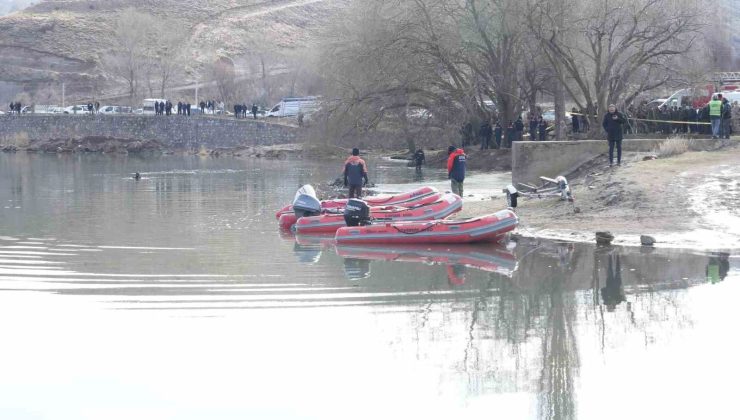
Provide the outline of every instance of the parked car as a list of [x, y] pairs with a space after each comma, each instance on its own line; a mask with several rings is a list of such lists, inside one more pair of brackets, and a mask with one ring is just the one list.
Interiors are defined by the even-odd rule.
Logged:
[[88, 110], [86, 103], [85, 105], [74, 105], [64, 108], [64, 114], [91, 114]]
[[105, 106], [101, 106], [98, 111], [98, 113], [107, 115], [110, 114], [118, 114], [119, 112], [119, 106], [106, 105]]

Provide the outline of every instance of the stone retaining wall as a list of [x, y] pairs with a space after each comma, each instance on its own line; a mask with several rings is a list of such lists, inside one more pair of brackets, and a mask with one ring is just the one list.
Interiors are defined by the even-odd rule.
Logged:
[[88, 137], [108, 137], [120, 139], [145, 140], [155, 140], [171, 149], [197, 150], [202, 147], [209, 149], [243, 146], [268, 145], [304, 142], [307, 135], [303, 129], [247, 119], [233, 119], [193, 116], [167, 116], [54, 115], [0, 115], [0, 144], [22, 146], [24, 142], [44, 141], [54, 139], [82, 139]]

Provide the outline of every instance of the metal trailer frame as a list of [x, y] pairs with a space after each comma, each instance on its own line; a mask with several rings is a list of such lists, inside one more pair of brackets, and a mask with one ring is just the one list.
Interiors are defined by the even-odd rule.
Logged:
[[539, 199], [546, 198], [558, 198], [562, 201], [574, 202], [574, 197], [570, 189], [567, 179], [563, 176], [559, 176], [554, 179], [542, 176], [538, 177], [544, 182], [540, 187], [524, 183], [518, 183], [520, 188], [518, 189], [512, 185], [507, 186], [503, 191], [505, 193], [508, 207], [515, 208], [517, 207], [519, 197], [530, 199], [535, 198]]

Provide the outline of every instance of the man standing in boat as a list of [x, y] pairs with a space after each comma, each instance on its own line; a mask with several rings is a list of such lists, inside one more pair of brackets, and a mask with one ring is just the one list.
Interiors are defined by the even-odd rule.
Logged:
[[344, 177], [344, 186], [349, 188], [349, 198], [361, 198], [362, 194], [362, 187], [368, 183], [368, 176], [366, 163], [363, 159], [359, 157], [360, 152], [358, 148], [354, 148], [351, 155], [345, 162], [343, 175]]
[[449, 155], [447, 163], [448, 176], [451, 181], [451, 188], [453, 193], [461, 197], [463, 196], [463, 183], [465, 176], [466, 156], [463, 149], [459, 149], [454, 146], [449, 146], [448, 151], [448, 155]]

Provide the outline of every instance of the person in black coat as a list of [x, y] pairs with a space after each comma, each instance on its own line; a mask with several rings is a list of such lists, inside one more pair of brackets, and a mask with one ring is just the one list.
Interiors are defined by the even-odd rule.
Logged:
[[423, 163], [425, 163], [425, 155], [422, 149], [418, 149], [414, 154], [413, 156], [413, 160], [415, 164], [416, 171], [420, 173]]
[[520, 115], [514, 124], [514, 125], [516, 133], [516, 140], [520, 142], [523, 138], [524, 126], [524, 124]]
[[493, 130], [488, 122], [484, 122], [481, 126], [479, 131], [479, 135], [481, 139], [481, 150], [483, 150], [491, 148], [491, 139], [493, 134]]
[[623, 126], [626, 122], [624, 115], [617, 111], [616, 105], [611, 104], [608, 108], [608, 112], [604, 116], [602, 126], [606, 132], [609, 145], [609, 156], [610, 166], [613, 166], [613, 159], [614, 149], [616, 146], [617, 152], [617, 166], [621, 165], [623, 130]]
[[511, 148], [517, 136], [517, 133], [513, 122], [510, 122], [507, 128], [506, 137], [506, 147]]
[[501, 122], [497, 122], [495, 126], [494, 132], [495, 140], [498, 149], [502, 148], [501, 147], [502, 140], [503, 136], [503, 129], [500, 123]]
[[538, 125], [539, 141], [545, 141], [547, 138], [547, 131], [548, 125], [546, 120], [540, 116], [539, 119]]
[[531, 141], [536, 141], [537, 139], [538, 120], [536, 115], [534, 113], [530, 113], [528, 117], [529, 139]]
[[573, 133], [579, 133], [580, 131], [580, 116], [576, 114], [578, 114], [578, 112], [575, 107], [573, 107], [571, 112], [572, 128]]

